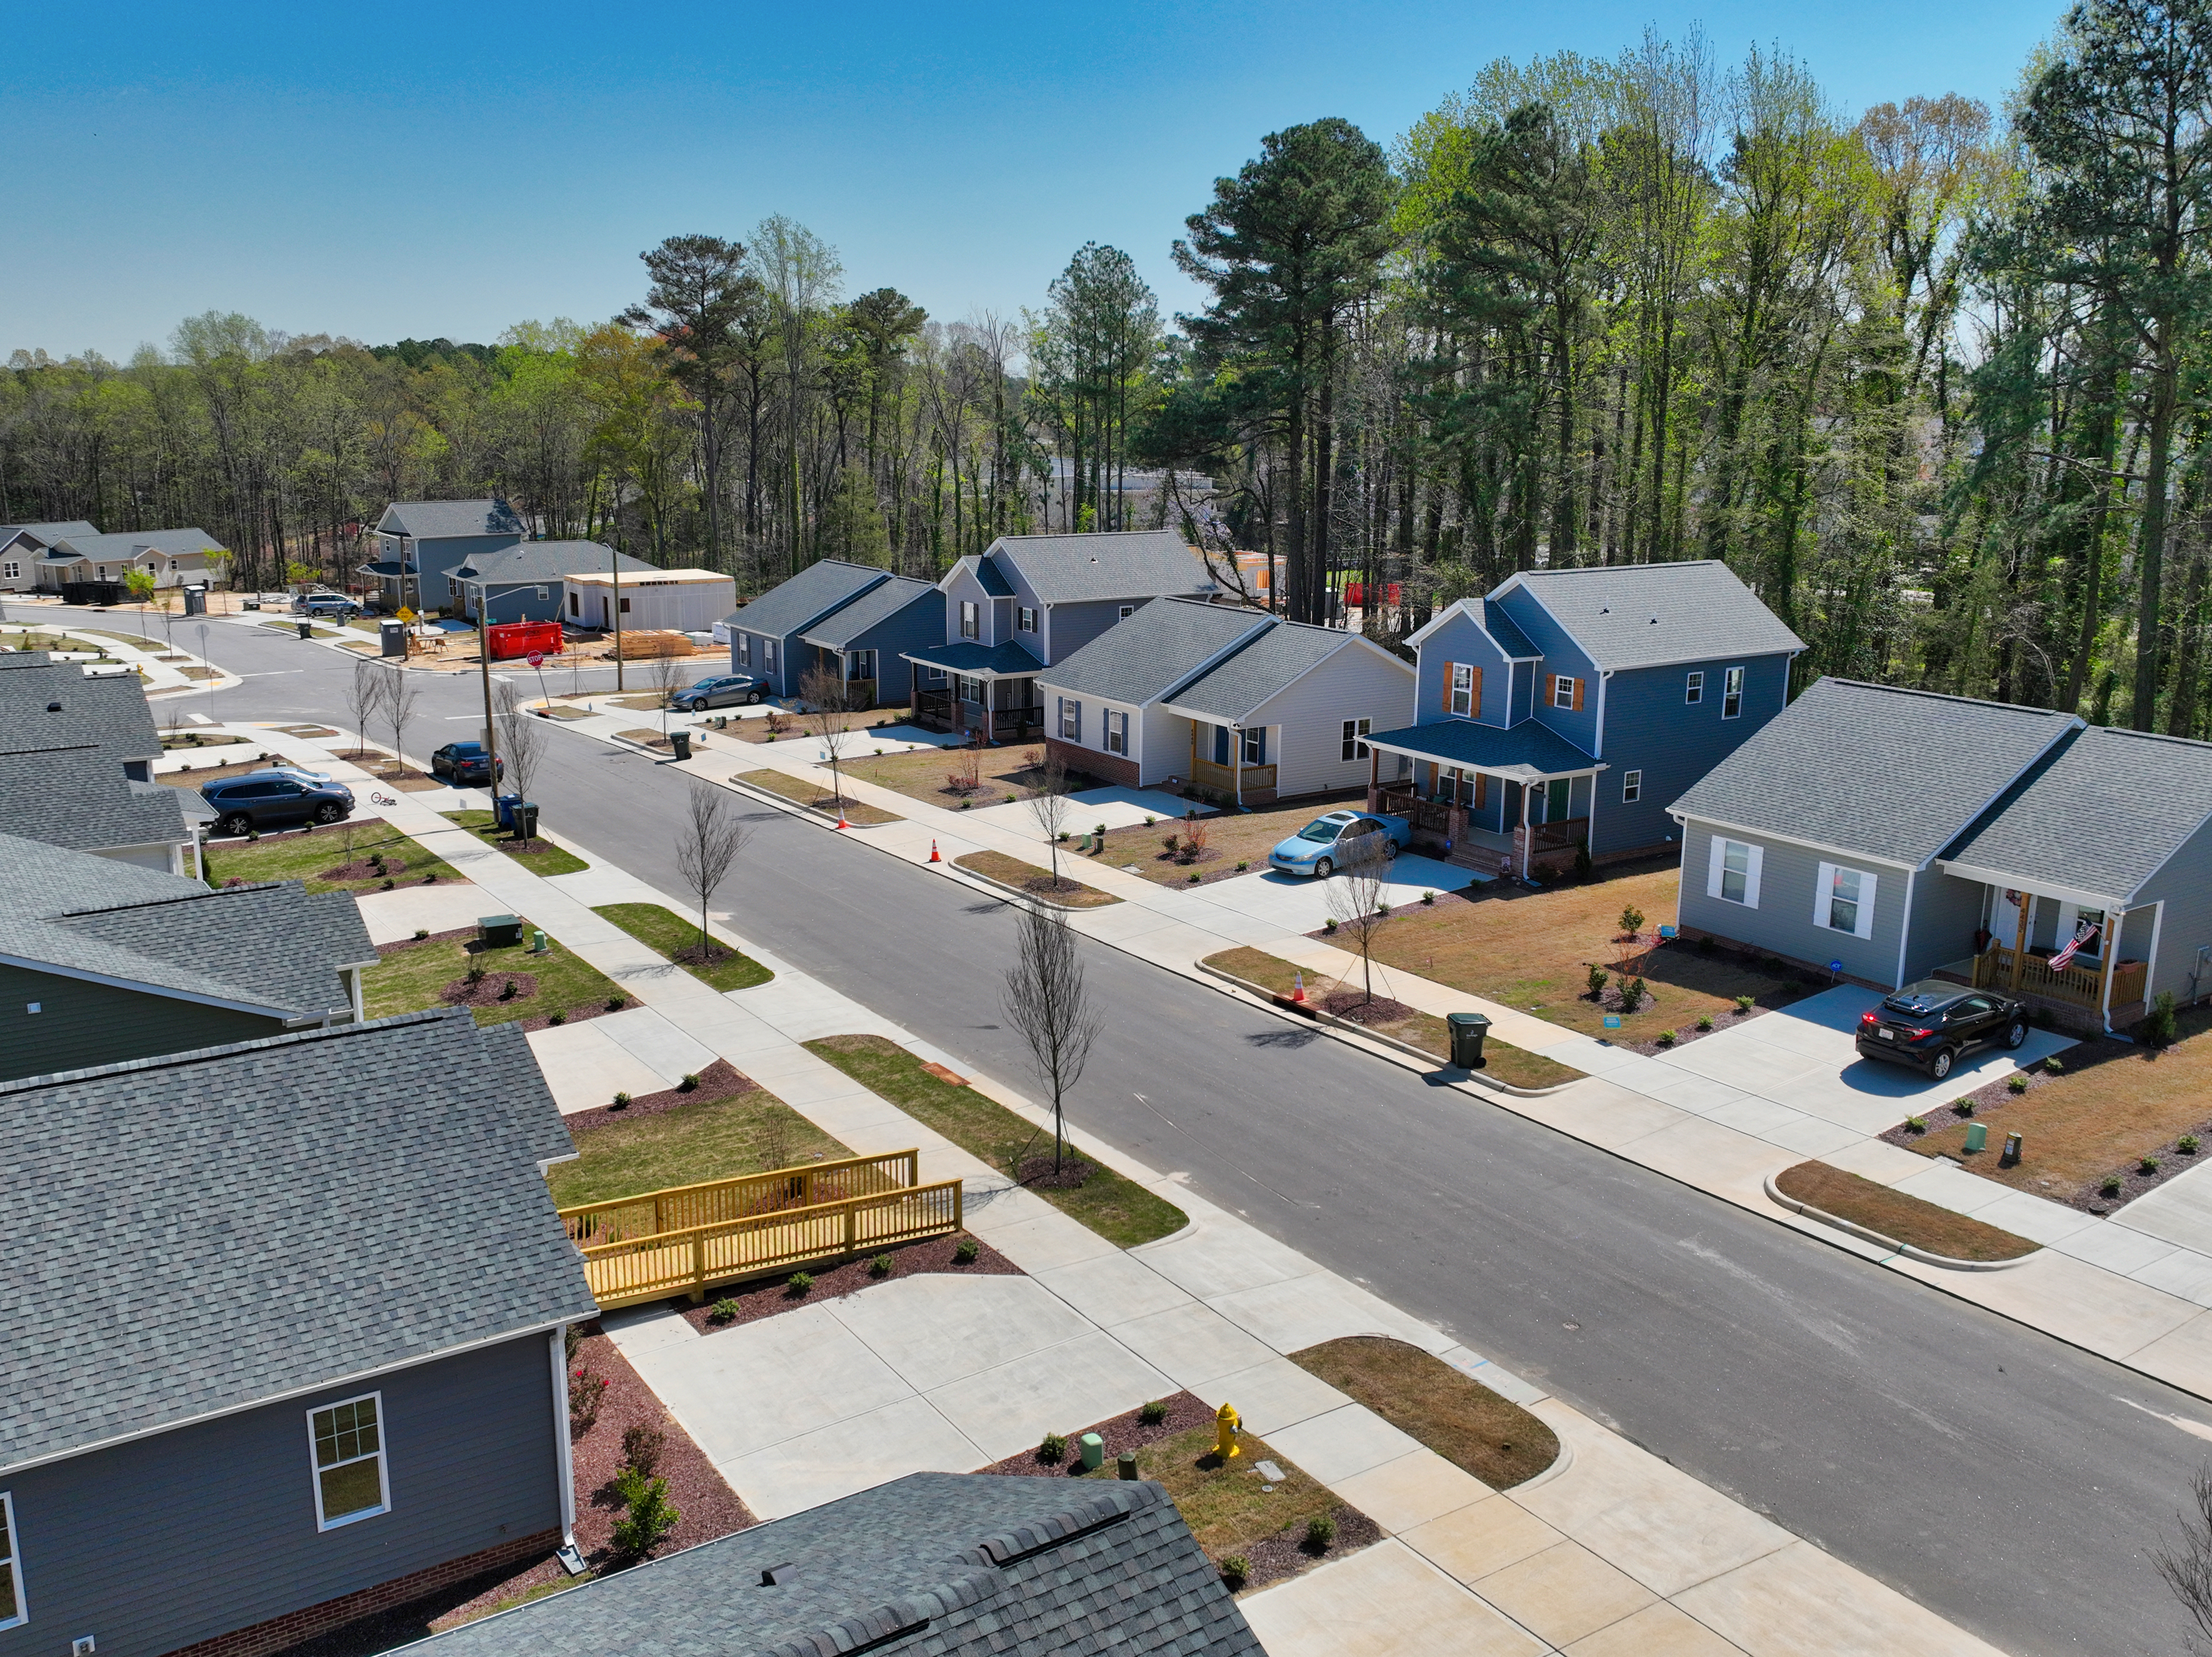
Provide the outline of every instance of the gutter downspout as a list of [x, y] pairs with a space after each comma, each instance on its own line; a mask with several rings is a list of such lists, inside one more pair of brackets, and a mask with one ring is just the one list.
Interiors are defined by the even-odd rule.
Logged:
[[1914, 889], [1918, 870], [1908, 871], [1904, 907], [1900, 919], [1900, 943], [1893, 989], [1901, 989], [1905, 982], [1905, 965], [1909, 942], [1909, 934]]
[[559, 1484], [562, 1545], [564, 1550], [574, 1550], [575, 1502], [566, 1370], [566, 1336], [568, 1326], [564, 1324], [552, 1331], [549, 1341], [557, 1479]]
[[[2147, 966], [2142, 998], [2148, 1013], [2154, 994], [2154, 981], [2158, 963], [2157, 952], [2162, 927], [2164, 899], [2154, 902], [2153, 929], [2147, 959]], [[2118, 942], [2116, 938], [2113, 947], [2117, 950]]]

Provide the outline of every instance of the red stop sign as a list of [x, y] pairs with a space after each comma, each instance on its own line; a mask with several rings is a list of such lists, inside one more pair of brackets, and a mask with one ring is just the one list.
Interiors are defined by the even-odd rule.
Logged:
[[528, 653], [525, 659], [528, 665], [533, 669], [541, 667], [544, 659], [544, 652], [533, 651]]

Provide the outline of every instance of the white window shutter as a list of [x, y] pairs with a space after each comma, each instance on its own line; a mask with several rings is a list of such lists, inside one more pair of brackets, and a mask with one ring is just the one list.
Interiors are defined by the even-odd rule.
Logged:
[[1749, 847], [1749, 859], [1746, 883], [1746, 907], [1755, 909], [1759, 907], [1764, 848], [1754, 844]]
[[1879, 878], [1873, 872], [1862, 872], [1860, 876], [1860, 897], [1855, 936], [1863, 940], [1872, 937]]
[[1710, 840], [1709, 874], [1706, 895], [1718, 899], [1722, 893], [1726, 841], [1723, 836], [1715, 834]]
[[1823, 929], [1829, 929], [1830, 906], [1832, 895], [1837, 865], [1823, 861], [1818, 865], [1813, 909], [1814, 925]]

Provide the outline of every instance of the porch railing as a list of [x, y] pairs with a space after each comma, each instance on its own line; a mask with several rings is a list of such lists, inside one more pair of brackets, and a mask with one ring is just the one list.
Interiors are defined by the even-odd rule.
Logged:
[[1530, 824], [1532, 850], [1537, 853], [1587, 844], [1589, 835], [1589, 819], [1585, 816]]
[[1455, 840], [1465, 818], [1457, 807], [1422, 798], [1413, 787], [1385, 787], [1378, 790], [1376, 809], [1385, 814], [1404, 816], [1417, 833], [1425, 833]]
[[877, 705], [878, 681], [872, 678], [854, 678], [844, 681], [846, 697], [849, 707], [854, 710], [866, 710], [874, 708]]
[[992, 710], [992, 740], [1000, 742], [1021, 740], [1030, 736], [1042, 736], [1044, 711], [1041, 706], [1023, 708]]
[[[2053, 970], [2048, 957], [2028, 953], [2021, 962], [2017, 989], [2026, 993], [2094, 1010], [2102, 1004], [2104, 991], [2102, 968], [2075, 966]], [[2014, 989], [2013, 948], [2000, 942], [1974, 958], [1973, 986], [2008, 991]], [[2110, 1005], [2119, 1008], [2142, 999], [2147, 976], [2147, 962], [2123, 959], [2112, 964]]]
[[914, 1187], [918, 1181], [918, 1153], [909, 1150], [870, 1156], [854, 1157], [671, 1188], [559, 1211], [570, 1240], [581, 1247], [628, 1241], [783, 1210], [859, 1198]]

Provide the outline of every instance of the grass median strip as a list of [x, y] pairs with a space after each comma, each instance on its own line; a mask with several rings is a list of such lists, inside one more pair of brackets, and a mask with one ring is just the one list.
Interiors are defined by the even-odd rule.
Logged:
[[769, 968], [708, 936], [704, 940], [696, 923], [681, 917], [662, 906], [641, 902], [598, 906], [593, 912], [719, 991], [742, 990], [770, 981], [775, 975]]
[[2039, 1246], [2027, 1239], [1815, 1160], [1792, 1166], [1776, 1177], [1775, 1186], [1787, 1196], [1887, 1238], [1949, 1259], [1990, 1262], [2018, 1259], [2035, 1251]]
[[[769, 768], [738, 774], [736, 780], [833, 816], [839, 809], [835, 792], [813, 780]], [[896, 814], [847, 798], [842, 807], [845, 819], [854, 825], [866, 827], [902, 821]]]
[[[975, 1089], [934, 1075], [912, 1053], [882, 1036], [854, 1035], [824, 1038], [805, 1043], [811, 1051], [994, 1168], [1012, 1174], [1019, 1158], [1050, 1146], [1050, 1133]], [[1037, 1195], [1121, 1248], [1132, 1247], [1173, 1233], [1187, 1223], [1187, 1216], [1173, 1205], [1103, 1165], [1094, 1164], [1091, 1176], [1079, 1187], [1035, 1187]]]
[[[1449, 1059], [1449, 1031], [1443, 1018], [1385, 998], [1379, 992], [1374, 1004], [1365, 1003], [1361, 989], [1349, 977], [1333, 986], [1324, 975], [1307, 974], [1304, 980], [1310, 1005], [1419, 1048], [1443, 1062]], [[1486, 1038], [1483, 1076], [1528, 1089], [1547, 1088], [1581, 1079], [1583, 1073], [1491, 1036]], [[1254, 948], [1242, 947], [1205, 957], [1203, 964], [1278, 995], [1290, 996], [1298, 985], [1297, 968], [1291, 962]]]
[[1402, 1341], [1362, 1335], [1329, 1341], [1290, 1355], [1293, 1363], [1351, 1397], [1455, 1466], [1500, 1490], [1524, 1483], [1553, 1465], [1560, 1450], [1556, 1433], [1540, 1418], [1468, 1376], [1440, 1358]]
[[511, 839], [509, 831], [498, 827], [494, 812], [471, 810], [442, 813], [447, 820], [475, 834], [479, 840], [495, 847], [539, 875], [551, 877], [581, 871], [590, 866], [586, 861], [540, 836], [526, 843]]
[[1048, 870], [995, 851], [984, 850], [963, 854], [953, 859], [957, 865], [1004, 884], [1038, 895], [1049, 901], [1072, 907], [1094, 907], [1118, 902], [1122, 900], [1063, 875], [1056, 882]]

